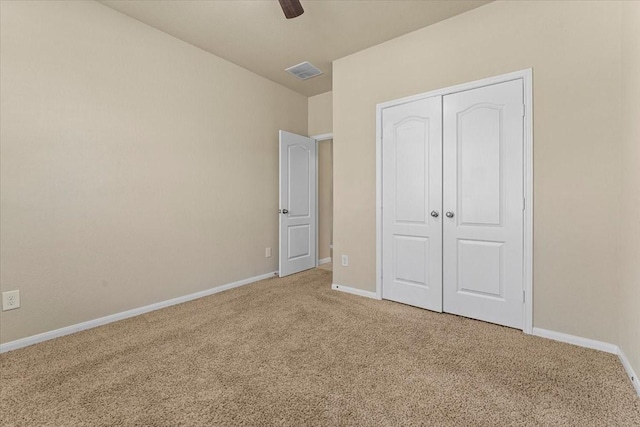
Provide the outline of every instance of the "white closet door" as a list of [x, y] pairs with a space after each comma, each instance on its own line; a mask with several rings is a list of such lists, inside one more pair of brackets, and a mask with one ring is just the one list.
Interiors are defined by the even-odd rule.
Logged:
[[444, 311], [468, 317], [521, 329], [523, 324], [523, 133], [523, 88], [522, 79], [443, 96], [444, 150], [443, 254], [444, 258]]
[[382, 298], [437, 311], [442, 311], [442, 217], [441, 213], [442, 193], [442, 160], [441, 97], [433, 97], [384, 109], [382, 115], [383, 137], [383, 192], [382, 196], [383, 214], [383, 261]]

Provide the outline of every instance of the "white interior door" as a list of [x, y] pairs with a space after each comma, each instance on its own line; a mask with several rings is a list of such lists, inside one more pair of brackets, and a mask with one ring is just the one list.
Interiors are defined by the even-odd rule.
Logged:
[[280, 130], [279, 135], [280, 140], [279, 195], [279, 228], [280, 232], [279, 247], [279, 273], [281, 277], [316, 267], [316, 143], [314, 139]]
[[447, 312], [521, 329], [523, 325], [523, 215], [524, 201], [523, 178], [523, 84], [521, 79], [443, 96], [444, 152], [443, 247], [444, 267], [443, 278], [444, 282], [443, 309]]
[[442, 311], [442, 219], [441, 213], [442, 195], [442, 158], [441, 97], [437, 96], [383, 109], [382, 118], [383, 133], [382, 148], [383, 158], [382, 229], [383, 264], [382, 269], [382, 298], [437, 311]]

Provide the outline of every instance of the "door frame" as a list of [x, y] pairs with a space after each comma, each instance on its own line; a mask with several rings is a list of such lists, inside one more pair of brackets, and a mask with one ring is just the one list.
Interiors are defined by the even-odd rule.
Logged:
[[[320, 265], [319, 252], [319, 235], [318, 237], [319, 229], [319, 184], [318, 180], [319, 168], [319, 159], [317, 154], [316, 157], [316, 222], [315, 226], [316, 232], [316, 268]], [[311, 136], [308, 136], [316, 141], [316, 154], [318, 151], [318, 143], [322, 141], [331, 140], [333, 139], [333, 133], [332, 132], [328, 133]]]
[[523, 125], [524, 161], [523, 169], [524, 179], [524, 195], [525, 199], [523, 208], [524, 216], [523, 232], [524, 236], [523, 260], [524, 310], [523, 332], [527, 334], [533, 334], [533, 166], [533, 103], [532, 68], [486, 78], [381, 103], [376, 105], [376, 299], [382, 299], [382, 218], [383, 213], [382, 198], [382, 111], [387, 108], [434, 96], [443, 96], [455, 93], [520, 79], [523, 81], [524, 113]]

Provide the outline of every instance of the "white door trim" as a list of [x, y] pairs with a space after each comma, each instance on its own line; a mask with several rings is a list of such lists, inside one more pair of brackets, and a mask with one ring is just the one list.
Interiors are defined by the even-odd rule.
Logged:
[[[327, 262], [321, 262], [325, 260], [321, 260], [319, 258], [319, 197], [319, 183], [318, 179], [319, 169], [318, 157], [316, 154], [316, 226], [316, 267]], [[318, 143], [322, 141], [331, 140], [333, 139], [333, 133], [327, 133], [311, 136], [309, 137], [316, 141], [316, 153], [318, 153]]]
[[382, 111], [386, 108], [430, 97], [448, 95], [454, 93], [519, 79], [523, 80], [525, 113], [524, 123], [524, 192], [526, 203], [524, 207], [524, 276], [523, 280], [525, 295], [523, 333], [532, 334], [533, 330], [533, 172], [533, 136], [532, 117], [533, 111], [532, 70], [531, 68], [449, 87], [377, 104], [376, 109], [376, 294], [376, 298], [382, 299], [382, 159]]
[[312, 136], [309, 137], [318, 141], [322, 141], [326, 140], [333, 139], [333, 133], [326, 133], [324, 134], [323, 134]]

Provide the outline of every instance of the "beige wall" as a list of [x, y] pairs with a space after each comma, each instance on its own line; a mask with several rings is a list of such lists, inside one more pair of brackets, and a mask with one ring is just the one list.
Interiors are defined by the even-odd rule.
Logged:
[[333, 131], [332, 102], [332, 92], [328, 92], [314, 96], [308, 98], [308, 122], [309, 134], [310, 136], [330, 133]]
[[307, 98], [94, 2], [1, 2], [1, 7], [1, 181], [1, 234], [0, 283], [2, 290], [20, 289], [22, 308], [1, 313], [0, 340], [5, 342], [277, 270], [277, 256], [265, 258], [265, 246], [278, 249], [278, 129], [307, 134]]
[[330, 245], [332, 244], [333, 214], [333, 170], [332, 165], [333, 161], [332, 150], [333, 140], [327, 140], [318, 142], [318, 233], [319, 259], [325, 259], [331, 257]]
[[620, 221], [620, 142], [617, 136], [620, 122], [620, 3], [613, 2], [496, 2], [341, 59], [334, 62], [333, 108], [334, 154], [334, 256], [349, 255], [350, 267], [343, 267], [334, 262], [334, 283], [370, 291], [375, 290], [375, 108], [377, 103], [525, 68], [533, 68], [534, 104], [534, 326], [608, 342], [617, 342], [617, 289], [619, 253], [616, 245]]
[[640, 374], [640, 2], [629, 2], [623, 4], [622, 17], [622, 76], [621, 80], [622, 102], [622, 223], [622, 267], [619, 314], [620, 346], [625, 353], [637, 374]]

